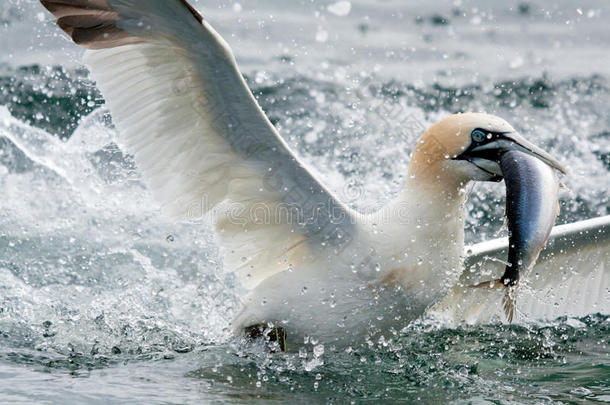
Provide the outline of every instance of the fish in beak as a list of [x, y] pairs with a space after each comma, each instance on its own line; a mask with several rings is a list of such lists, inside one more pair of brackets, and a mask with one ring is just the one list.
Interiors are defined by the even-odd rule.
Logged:
[[565, 170], [559, 162], [546, 152], [526, 140], [520, 135], [515, 133], [503, 134], [485, 134], [484, 138], [473, 133], [473, 145], [458, 158], [469, 161], [480, 169], [489, 173], [489, 181], [504, 179], [506, 186], [506, 212], [509, 234], [509, 246], [507, 266], [501, 278], [496, 281], [482, 283], [474, 287], [504, 288], [506, 292], [503, 300], [504, 308], [509, 322], [513, 321], [515, 308], [514, 290], [522, 273], [533, 267], [541, 251], [545, 246], [559, 211], [558, 197], [559, 187], [558, 171], [565, 174]]

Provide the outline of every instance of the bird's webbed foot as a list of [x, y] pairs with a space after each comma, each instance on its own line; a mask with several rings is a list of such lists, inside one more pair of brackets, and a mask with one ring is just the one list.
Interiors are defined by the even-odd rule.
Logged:
[[260, 339], [263, 339], [268, 345], [271, 353], [276, 353], [278, 350], [284, 352], [287, 350], [286, 341], [286, 332], [284, 328], [276, 326], [271, 326], [264, 323], [252, 325], [245, 328], [245, 335], [248, 340], [253, 341]]

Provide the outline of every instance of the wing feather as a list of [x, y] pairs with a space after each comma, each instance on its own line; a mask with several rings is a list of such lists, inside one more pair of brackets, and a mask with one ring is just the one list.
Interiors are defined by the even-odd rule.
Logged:
[[[561, 316], [582, 316], [592, 313], [610, 314], [610, 216], [607, 216], [555, 227], [545, 249], [533, 269], [522, 278], [517, 295], [517, 312], [522, 320], [551, 320]], [[485, 322], [504, 319], [500, 303], [504, 291], [492, 291], [485, 289], [474, 289], [469, 287], [481, 281], [497, 278], [502, 274], [504, 267], [502, 260], [507, 257], [507, 239], [496, 239], [467, 248], [466, 268], [459, 282], [441, 302], [431, 310], [435, 313], [457, 322]]]
[[166, 213], [180, 219], [198, 219], [207, 215], [214, 221], [225, 255], [225, 266], [237, 273], [246, 287], [252, 288], [269, 276], [288, 269], [297, 261], [318, 253], [323, 245], [340, 249], [346, 238], [336, 236], [354, 231], [352, 215], [310, 172], [289, 149], [258, 105], [240, 73], [230, 48], [208, 23], [184, 0], [41, 0], [42, 4], [59, 18], [60, 26], [77, 42], [88, 48], [84, 60], [105, 97], [120, 135], [121, 144], [132, 154], [152, 193]]

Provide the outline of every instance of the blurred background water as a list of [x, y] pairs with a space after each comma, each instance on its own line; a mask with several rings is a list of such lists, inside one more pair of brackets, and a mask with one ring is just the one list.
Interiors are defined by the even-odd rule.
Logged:
[[[69, 42], [36, 0], [5, 0], [0, 3], [0, 297], [0, 403], [74, 403], [333, 402], [399, 400], [407, 402], [482, 403], [610, 402], [610, 318], [602, 314], [541, 324], [466, 326], [451, 330], [427, 320], [406, 326], [397, 340], [338, 351], [331, 347], [313, 351], [316, 341], [305, 342], [300, 353], [272, 355], [230, 337], [226, 324], [238, 306], [233, 280], [223, 273], [213, 233], [204, 223], [178, 224], [163, 218], [143, 184], [131, 158], [114, 143], [116, 134], [102, 97], [79, 62], [80, 50]], [[610, 5], [604, 0], [501, 1], [295, 0], [201, 0], [192, 2], [231, 45], [255, 96], [287, 141], [347, 203], [363, 211], [373, 210], [399, 192], [411, 149], [422, 128], [453, 111], [484, 111], [502, 116], [524, 134], [564, 161], [571, 174], [563, 180], [569, 190], [563, 193], [560, 223], [609, 214], [610, 103]], [[470, 243], [490, 239], [502, 226], [504, 206], [503, 185], [477, 185], [470, 193], [467, 238]]]

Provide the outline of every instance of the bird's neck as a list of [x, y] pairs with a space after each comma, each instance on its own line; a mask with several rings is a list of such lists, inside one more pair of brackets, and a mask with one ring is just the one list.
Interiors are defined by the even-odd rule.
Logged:
[[394, 218], [392, 233], [412, 236], [433, 242], [438, 241], [452, 241], [453, 244], [458, 244], [461, 251], [463, 245], [464, 225], [466, 194], [465, 188], [461, 183], [449, 184], [444, 184], [440, 182], [423, 182], [411, 177], [407, 182], [405, 189], [388, 208], [393, 212], [388, 216]]
[[378, 248], [385, 251], [383, 257], [390, 258], [382, 267], [378, 279], [385, 284], [399, 285], [404, 291], [414, 295], [425, 293], [418, 301], [423, 305], [428, 305], [441, 297], [450, 286], [454, 285], [462, 270], [462, 256], [464, 241], [465, 193], [457, 183], [452, 189], [437, 183], [426, 183], [414, 178], [410, 178], [403, 193], [384, 209], [384, 224], [380, 229], [377, 240], [385, 245]]
[[[435, 160], [429, 160], [420, 150], [414, 154], [410, 165], [406, 183], [403, 191], [392, 205], [408, 207], [409, 217], [404, 226], [409, 233], [413, 232], [429, 234], [433, 237], [441, 235], [434, 235], [451, 229], [451, 235], [455, 235], [458, 241], [462, 240], [464, 221], [464, 204], [466, 200], [466, 190], [467, 182], [458, 174], [444, 167], [445, 159]], [[422, 226], [412, 229], [412, 224], [421, 224], [422, 220], [431, 225], [426, 227]]]

